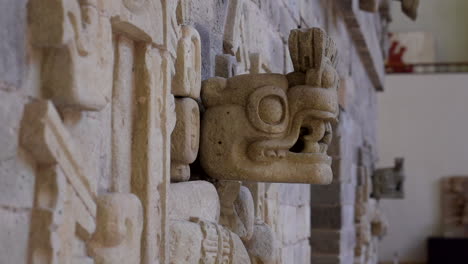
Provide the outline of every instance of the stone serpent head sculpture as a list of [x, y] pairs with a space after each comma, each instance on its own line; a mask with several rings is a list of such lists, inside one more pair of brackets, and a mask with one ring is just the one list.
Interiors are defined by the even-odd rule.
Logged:
[[225, 180], [326, 184], [332, 181], [331, 158], [326, 154], [330, 143], [332, 130], [331, 123], [335, 121], [338, 115], [337, 90], [339, 79], [335, 67], [337, 59], [337, 52], [335, 44], [321, 29], [315, 28], [304, 30], [292, 30], [289, 39], [289, 48], [295, 72], [287, 74], [245, 74], [226, 79], [217, 77], [206, 80], [202, 88], [202, 100], [206, 110], [202, 120], [200, 154], [201, 164], [210, 177]]

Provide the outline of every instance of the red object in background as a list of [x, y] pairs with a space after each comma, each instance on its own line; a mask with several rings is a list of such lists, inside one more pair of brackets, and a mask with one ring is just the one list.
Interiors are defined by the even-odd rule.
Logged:
[[386, 68], [387, 72], [404, 73], [409, 73], [413, 72], [413, 66], [411, 65], [405, 64], [403, 61], [403, 57], [407, 49], [405, 46], [401, 46], [399, 42], [400, 41], [393, 41], [389, 50], [388, 60], [387, 63]]

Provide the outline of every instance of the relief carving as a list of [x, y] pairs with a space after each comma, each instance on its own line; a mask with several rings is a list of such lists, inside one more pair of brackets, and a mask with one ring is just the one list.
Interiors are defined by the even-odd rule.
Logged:
[[245, 186], [241, 186], [241, 182], [235, 181], [218, 181], [217, 188], [220, 197], [221, 207], [221, 213], [220, 224], [227, 227], [243, 241], [249, 255], [252, 263], [270, 263], [275, 260], [277, 248], [276, 241], [273, 230], [259, 218], [256, 217], [253, 197], [249, 189]]
[[97, 201], [98, 208], [96, 220], [97, 226], [96, 230], [89, 244], [90, 255], [94, 258], [95, 264], [133, 263], [135, 264], [140, 263], [140, 242], [143, 225], [143, 212], [141, 202], [134, 194], [113, 193], [115, 194], [106, 194], [99, 197]]
[[[58, 113], [50, 101], [36, 101], [26, 106], [22, 122], [21, 133], [21, 145], [30, 152], [38, 164], [38, 168], [36, 172], [35, 196], [30, 237], [29, 263], [115, 263], [116, 252], [125, 253], [129, 263], [138, 263], [139, 259], [142, 218], [141, 206], [138, 198], [130, 194], [109, 194], [98, 197], [95, 182], [97, 175], [89, 174], [84, 165], [80, 151], [73, 143], [71, 136], [63, 124]], [[92, 249], [88, 255], [88, 247]], [[131, 254], [135, 248], [138, 251]]]
[[171, 181], [187, 181], [190, 177], [190, 169], [189, 164], [195, 161], [198, 153], [199, 145], [200, 117], [200, 113], [198, 105], [194, 99], [200, 98], [201, 80], [201, 50], [200, 37], [197, 31], [191, 26], [181, 25], [182, 36], [178, 42], [177, 51], [177, 57], [175, 61], [175, 74], [172, 81], [172, 93], [176, 96], [183, 97], [175, 99], [176, 124], [173, 132], [171, 136]]
[[468, 176], [453, 176], [443, 178], [441, 182], [442, 216], [443, 232], [445, 237], [468, 237]]
[[395, 158], [395, 164], [393, 168], [385, 168], [377, 169], [374, 173], [372, 177], [372, 184], [373, 188], [372, 192], [372, 196], [378, 199], [404, 199], [404, 182], [405, 178], [404, 167], [404, 158]]
[[289, 41], [289, 47], [295, 71], [287, 75], [277, 74], [249, 74], [232, 77], [228, 79], [217, 77], [204, 82], [202, 90], [202, 100], [206, 110], [202, 123], [200, 156], [202, 165], [209, 176], [218, 179], [275, 182], [288, 182], [326, 184], [332, 181], [331, 158], [326, 154], [331, 138], [331, 122], [335, 122], [338, 114], [337, 94], [338, 76], [334, 66], [337, 61], [335, 44], [322, 30], [316, 28], [303, 31], [292, 30]]
[[32, 44], [43, 50], [42, 74], [42, 89], [46, 98], [52, 99], [57, 106], [75, 107], [84, 110], [100, 110], [109, 102], [112, 88], [112, 68], [113, 62], [112, 31], [110, 22], [103, 9], [102, 4], [95, 0], [80, 1], [76, 0], [51, 0], [47, 1], [37, 0], [30, 0], [28, 4], [28, 13]]
[[189, 179], [190, 175], [190, 169], [189, 164], [195, 161], [198, 153], [199, 145], [200, 115], [197, 102], [190, 98], [178, 98], [175, 100], [176, 120], [176, 124], [173, 132], [171, 136], [171, 181], [185, 181]]
[[205, 181], [191, 181], [171, 184], [170, 206], [171, 210], [170, 215], [171, 219], [170, 226], [170, 263], [208, 263], [212, 264], [231, 263], [250, 263], [249, 256], [246, 249], [239, 236], [218, 222], [220, 211], [220, 203], [216, 189], [212, 184]]
[[251, 239], [253, 234], [254, 228], [255, 213], [253, 199], [249, 190], [245, 187], [241, 186], [241, 182], [235, 181], [219, 181], [217, 188], [220, 196], [221, 208], [221, 214], [220, 223], [225, 226], [238, 235], [242, 240], [247, 241]]
[[172, 93], [176, 96], [190, 97], [196, 99], [200, 97], [201, 81], [201, 50], [200, 37], [197, 31], [192, 26], [181, 25], [182, 37], [178, 42], [177, 55], [175, 65], [176, 71], [172, 85]]

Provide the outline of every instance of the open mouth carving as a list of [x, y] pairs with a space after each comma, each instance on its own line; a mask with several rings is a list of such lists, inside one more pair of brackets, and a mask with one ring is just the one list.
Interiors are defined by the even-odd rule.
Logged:
[[298, 161], [308, 162], [318, 162], [322, 161], [327, 162], [331, 159], [327, 155], [328, 145], [330, 144], [332, 136], [332, 127], [330, 121], [320, 120], [316, 119], [305, 122], [301, 124], [299, 130], [283, 139], [276, 139], [257, 142], [250, 146], [249, 153], [252, 159], [259, 161], [269, 161], [286, 158]]
[[307, 125], [302, 125], [300, 129], [299, 136], [296, 142], [289, 150], [290, 152], [297, 153], [320, 153], [327, 154], [328, 146], [331, 141], [331, 126], [330, 122], [316, 121], [311, 123]]

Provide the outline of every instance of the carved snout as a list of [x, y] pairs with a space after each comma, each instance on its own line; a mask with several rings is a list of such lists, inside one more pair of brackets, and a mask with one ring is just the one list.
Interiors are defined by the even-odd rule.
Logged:
[[288, 101], [291, 115], [294, 116], [305, 111], [313, 117], [320, 119], [329, 120], [333, 120], [337, 119], [338, 111], [337, 94], [335, 89], [318, 88], [314, 88], [309, 86], [304, 85], [301, 85], [290, 88], [288, 92]]

